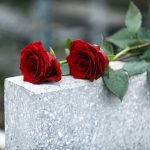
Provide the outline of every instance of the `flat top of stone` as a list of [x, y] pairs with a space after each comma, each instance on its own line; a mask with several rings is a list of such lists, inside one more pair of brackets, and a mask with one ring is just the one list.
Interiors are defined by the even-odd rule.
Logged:
[[37, 84], [37, 85], [27, 82], [23, 81], [23, 76], [17, 76], [15, 77], [7, 78], [6, 81], [9, 81], [30, 91], [37, 94], [49, 92], [62, 90], [67, 89], [69, 89], [77, 87], [83, 86], [91, 82], [86, 80], [75, 79], [71, 76], [63, 76], [61, 80], [61, 81], [54, 83], [56, 82], [52, 83], [54, 82], [49, 82], [41, 84]]
[[[97, 82], [102, 79], [100, 77], [100, 79], [93, 82], [87, 80], [77, 79], [76, 79], [71, 76], [62, 76], [62, 77], [61, 81], [54, 83], [50, 82], [42, 84], [37, 85], [27, 82], [23, 81], [23, 76], [18, 76], [14, 77], [11, 77], [6, 79], [6, 81], [8, 81], [14, 83], [14, 84], [24, 88], [29, 91], [33, 93], [38, 94], [50, 92], [63, 90], [66, 89], [70, 89], [83, 86]], [[120, 69], [122, 67], [123, 63], [119, 62], [115, 62], [111, 63], [112, 68], [116, 69]]]

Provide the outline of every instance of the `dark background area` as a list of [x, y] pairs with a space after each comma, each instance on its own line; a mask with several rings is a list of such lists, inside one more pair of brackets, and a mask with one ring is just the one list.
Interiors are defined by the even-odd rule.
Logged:
[[[27, 44], [32, 41], [41, 40], [44, 44], [48, 51], [48, 46], [52, 46], [56, 53], [59, 59], [64, 59], [65, 57], [64, 53], [65, 41], [67, 37], [74, 39], [78, 38], [98, 44], [100, 43], [100, 34], [103, 33], [103, 35], [107, 37], [117, 30], [124, 26], [124, 20], [127, 9], [130, 1], [128, 0], [63, 0], [1, 0], [0, 3], [0, 128], [4, 128], [4, 78], [13, 76], [20, 75], [19, 66], [20, 56], [20, 49], [24, 47]], [[148, 22], [150, 18], [148, 18], [148, 9], [150, 4], [149, 0], [134, 0], [135, 4], [139, 7], [142, 13], [143, 17], [143, 22], [144, 26], [149, 26]]]

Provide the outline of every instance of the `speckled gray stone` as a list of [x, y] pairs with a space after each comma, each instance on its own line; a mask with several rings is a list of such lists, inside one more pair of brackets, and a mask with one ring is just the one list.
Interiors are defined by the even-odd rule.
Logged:
[[[150, 85], [147, 84], [146, 73], [129, 78], [130, 82], [129, 88], [122, 102], [106, 90], [101, 79], [93, 82], [75, 79], [70, 76], [63, 77], [61, 82], [55, 83], [50, 83], [39, 85], [35, 85], [23, 81], [22, 76], [5, 79], [5, 108], [6, 150], [150, 150]], [[123, 65], [117, 62], [111, 65], [115, 68], [119, 68]]]

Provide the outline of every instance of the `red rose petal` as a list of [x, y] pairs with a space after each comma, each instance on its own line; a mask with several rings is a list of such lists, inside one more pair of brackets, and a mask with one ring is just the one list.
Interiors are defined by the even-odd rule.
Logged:
[[99, 46], [90, 44], [81, 40], [76, 40], [72, 42], [71, 47], [70, 53], [68, 57], [67, 56], [67, 61], [70, 67], [70, 72], [75, 78], [84, 79], [82, 78], [88, 79], [92, 81], [97, 79], [102, 76], [103, 72], [105, 71], [108, 66], [109, 63], [107, 55], [102, 51], [101, 50]]
[[20, 69], [24, 77], [24, 80], [30, 82], [37, 84], [42, 83], [48, 81], [59, 81], [61, 78], [61, 70], [59, 64], [55, 58], [51, 55], [48, 55], [48, 54], [45, 50], [41, 42], [33, 42], [21, 50], [21, 56]]

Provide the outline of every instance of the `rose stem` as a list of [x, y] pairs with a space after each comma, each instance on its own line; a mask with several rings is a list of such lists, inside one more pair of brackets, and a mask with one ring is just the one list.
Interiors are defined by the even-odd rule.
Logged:
[[61, 60], [63, 61], [59, 61], [59, 63], [60, 65], [65, 64], [68, 62], [65, 60]]
[[135, 53], [133, 54], [128, 54], [117, 59], [119, 61], [129, 58], [135, 56], [139, 56], [141, 54], [139, 53]]
[[116, 54], [112, 60], [113, 61], [119, 60], [120, 58], [121, 57], [122, 57], [128, 53], [129, 52], [133, 50], [142, 48], [150, 46], [150, 43], [148, 42], [137, 46], [132, 47], [128, 47], [123, 50], [117, 54]]

